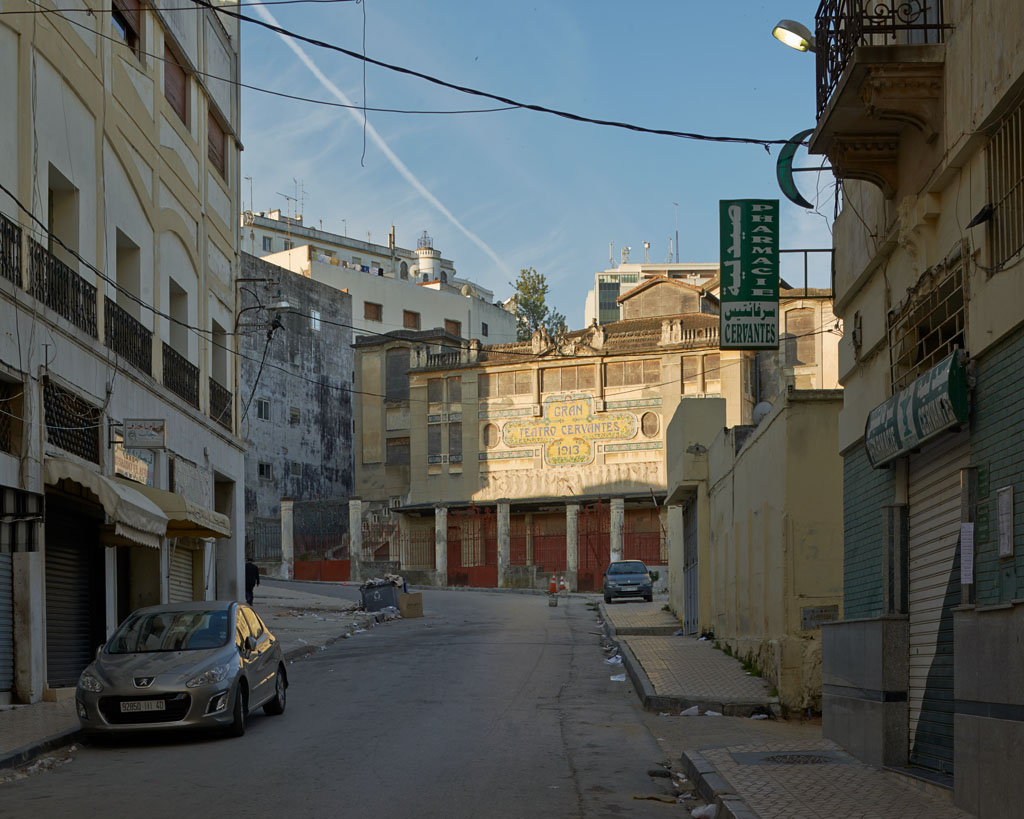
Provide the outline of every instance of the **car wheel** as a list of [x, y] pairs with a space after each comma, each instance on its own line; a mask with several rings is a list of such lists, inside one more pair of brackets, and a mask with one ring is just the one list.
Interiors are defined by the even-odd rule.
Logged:
[[653, 595], [647, 595], [643, 597], [646, 602], [653, 602]]
[[275, 675], [275, 696], [263, 706], [264, 713], [269, 716], [274, 716], [283, 714], [286, 704], [286, 691], [287, 683], [283, 666], [280, 665]]
[[612, 602], [612, 598], [611, 596], [606, 594], [605, 596], [604, 594], [604, 600], [606, 604], [610, 604]]
[[245, 733], [246, 728], [247, 706], [247, 692], [243, 684], [240, 682], [234, 698], [233, 721], [225, 730], [226, 735], [230, 737], [242, 737]]

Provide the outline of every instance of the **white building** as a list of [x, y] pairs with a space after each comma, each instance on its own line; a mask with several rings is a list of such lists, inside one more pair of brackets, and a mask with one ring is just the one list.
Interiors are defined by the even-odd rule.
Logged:
[[494, 302], [493, 292], [471, 281], [457, 277], [452, 261], [444, 259], [425, 232], [419, 239], [415, 250], [400, 248], [394, 242], [394, 229], [387, 247], [302, 225], [302, 216], [291, 218], [276, 212], [242, 214], [241, 248], [287, 269], [352, 294], [353, 336], [380, 334], [402, 329], [414, 330], [440, 328], [456, 336], [481, 339], [485, 343], [506, 343], [516, 339], [515, 315]]
[[650, 280], [659, 277], [677, 279], [699, 288], [704, 288], [717, 281], [719, 269], [718, 263], [624, 263], [595, 274], [594, 287], [586, 294], [584, 322], [586, 327], [595, 322], [602, 324], [620, 320], [621, 314], [618, 300], [621, 295]]
[[[49, 689], [72, 687], [100, 643], [134, 607], [168, 601], [238, 597], [243, 558], [244, 459], [237, 432], [237, 341], [234, 332], [237, 264], [239, 94], [237, 86], [211, 77], [238, 77], [238, 24], [201, 7], [186, 11], [115, 0], [109, 14], [16, 14], [0, 19], [0, 220], [0, 699], [35, 702]], [[163, 448], [125, 450], [120, 443], [129, 419], [146, 419], [163, 428]]]

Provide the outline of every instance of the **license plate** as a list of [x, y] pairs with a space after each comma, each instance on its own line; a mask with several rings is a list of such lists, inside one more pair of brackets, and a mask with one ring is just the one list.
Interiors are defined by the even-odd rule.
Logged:
[[153, 711], [162, 711], [166, 710], [166, 703], [162, 700], [150, 700], [146, 701], [121, 701], [120, 708], [121, 713], [127, 713]]
[[634, 590], [636, 589], [636, 585], [634, 584], [625, 584], [620, 587], [626, 590]]

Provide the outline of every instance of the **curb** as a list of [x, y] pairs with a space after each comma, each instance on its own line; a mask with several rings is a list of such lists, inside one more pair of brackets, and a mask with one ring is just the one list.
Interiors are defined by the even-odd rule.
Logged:
[[697, 793], [707, 804], [715, 804], [720, 808], [723, 819], [759, 819], [759, 815], [752, 810], [744, 800], [710, 762], [694, 749], [687, 749], [682, 752], [681, 761], [684, 772], [689, 779], [696, 784]]

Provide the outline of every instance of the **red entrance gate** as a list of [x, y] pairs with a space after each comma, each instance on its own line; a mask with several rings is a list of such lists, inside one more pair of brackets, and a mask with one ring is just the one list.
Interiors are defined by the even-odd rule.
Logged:
[[452, 586], [497, 587], [497, 523], [495, 510], [473, 507], [469, 509], [449, 511], [447, 532], [448, 584]]
[[579, 559], [578, 586], [580, 590], [601, 590], [603, 583], [603, 574], [610, 560], [610, 535], [611, 527], [609, 503], [602, 501], [582, 507], [578, 517]]
[[658, 508], [626, 510], [623, 537], [623, 558], [629, 560], [640, 560], [649, 566], [667, 565], [666, 544]]
[[510, 521], [510, 566], [524, 566], [533, 565], [542, 573], [561, 573], [566, 571], [566, 522], [564, 513], [539, 513], [531, 515], [521, 515], [513, 516]]

